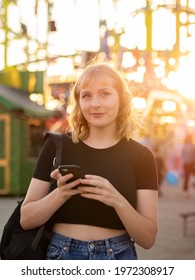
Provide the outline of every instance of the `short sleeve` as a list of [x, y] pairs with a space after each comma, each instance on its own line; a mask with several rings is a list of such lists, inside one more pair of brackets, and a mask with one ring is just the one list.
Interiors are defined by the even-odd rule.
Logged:
[[153, 153], [146, 147], [144, 147], [140, 156], [140, 158], [138, 162], [137, 173], [137, 189], [149, 189], [158, 190], [158, 184], [157, 169], [156, 164]]
[[55, 157], [55, 149], [53, 145], [53, 141], [52, 141], [51, 137], [48, 137], [44, 143], [39, 155], [38, 158], [32, 177], [38, 179], [49, 182], [51, 178], [50, 179], [50, 174], [52, 170], [54, 157]]

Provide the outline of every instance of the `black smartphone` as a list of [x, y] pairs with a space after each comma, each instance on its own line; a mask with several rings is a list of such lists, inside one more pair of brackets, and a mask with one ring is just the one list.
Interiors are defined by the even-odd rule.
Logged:
[[82, 171], [81, 167], [78, 165], [60, 165], [58, 168], [61, 174], [61, 175], [65, 176], [64, 175], [72, 173], [73, 174], [73, 178], [71, 178], [71, 179], [67, 181], [69, 183], [76, 180], [77, 179], [82, 178], [80, 179], [84, 179], [85, 177], [83, 172]]

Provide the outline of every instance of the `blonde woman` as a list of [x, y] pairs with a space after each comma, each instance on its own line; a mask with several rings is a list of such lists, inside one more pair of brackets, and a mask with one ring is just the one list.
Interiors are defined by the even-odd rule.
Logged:
[[[44, 145], [38, 159], [37, 163], [21, 212], [21, 224], [23, 228], [28, 229], [44, 224], [55, 212], [55, 222], [51, 241], [48, 248], [47, 259], [84, 260], [88, 259], [109, 260], [124, 260], [137, 259], [135, 243], [147, 250], [154, 245], [158, 228], [157, 207], [158, 189], [155, 160], [152, 153], [148, 148], [132, 139], [132, 135], [137, 125], [131, 102], [131, 95], [124, 80], [116, 70], [105, 63], [88, 65], [74, 86], [71, 93], [74, 108], [70, 116], [71, 133], [64, 133], [64, 146], [62, 158], [63, 164], [74, 164], [79, 165], [85, 175], [84, 179], [69, 181], [73, 177], [72, 173], [62, 176], [58, 169], [51, 172], [52, 164], [55, 153], [49, 137]], [[50, 176], [57, 181], [57, 188], [48, 194], [50, 183]]]

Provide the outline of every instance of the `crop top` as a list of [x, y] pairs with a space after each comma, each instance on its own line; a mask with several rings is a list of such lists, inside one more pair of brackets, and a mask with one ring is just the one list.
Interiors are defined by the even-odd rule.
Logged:
[[[125, 138], [121, 139], [118, 143], [110, 147], [102, 149], [93, 148], [80, 141], [77, 144], [72, 142], [71, 134], [63, 134], [64, 143], [63, 141], [62, 164], [73, 164], [80, 165], [84, 173], [87, 174], [99, 175], [107, 179], [129, 202], [136, 210], [136, 203], [137, 199], [136, 190], [141, 189], [149, 189], [156, 190], [158, 189], [156, 164], [152, 152], [145, 146], [132, 139], [128, 140]], [[124, 229], [124, 226], [114, 209], [98, 201], [84, 198], [79, 195], [73, 196], [60, 207], [55, 214], [55, 222], [60, 223], [81, 224], [97, 226], [114, 229]], [[45, 181], [50, 181], [50, 175], [55, 154], [55, 148], [51, 140], [50, 136], [45, 142], [39, 155], [35, 169], [32, 177]]]

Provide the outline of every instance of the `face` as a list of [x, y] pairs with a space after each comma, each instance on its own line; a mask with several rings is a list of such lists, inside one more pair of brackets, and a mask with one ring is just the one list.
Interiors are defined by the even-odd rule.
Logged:
[[113, 82], [111, 78], [105, 78], [101, 80], [99, 79], [94, 81], [88, 84], [86, 88], [83, 88], [80, 92], [79, 101], [81, 110], [86, 120], [91, 128], [105, 128], [111, 127], [116, 128], [116, 119], [118, 115], [119, 109], [119, 97], [118, 93], [113, 86]]

